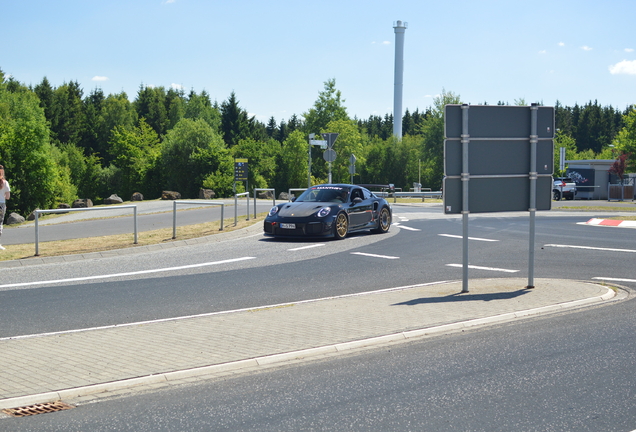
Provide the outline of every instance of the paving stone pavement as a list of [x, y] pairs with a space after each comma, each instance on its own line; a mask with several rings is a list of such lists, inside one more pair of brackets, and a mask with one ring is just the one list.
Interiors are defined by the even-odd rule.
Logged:
[[502, 322], [542, 313], [607, 301], [615, 295], [614, 291], [604, 286], [587, 282], [565, 280], [535, 279], [535, 289], [525, 289], [528, 280], [510, 278], [469, 280], [470, 293], [461, 293], [462, 281], [420, 285], [339, 297], [150, 322], [31, 336], [0, 339], [0, 409], [73, 398], [158, 382], [201, 376], [218, 370], [236, 370], [392, 342], [492, 323]]

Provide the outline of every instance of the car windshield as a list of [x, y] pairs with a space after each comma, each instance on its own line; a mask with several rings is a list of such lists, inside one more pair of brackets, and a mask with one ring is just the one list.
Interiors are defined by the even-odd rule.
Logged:
[[317, 186], [309, 189], [302, 193], [296, 200], [296, 202], [325, 202], [344, 203], [348, 201], [349, 190], [346, 188], [335, 186]]

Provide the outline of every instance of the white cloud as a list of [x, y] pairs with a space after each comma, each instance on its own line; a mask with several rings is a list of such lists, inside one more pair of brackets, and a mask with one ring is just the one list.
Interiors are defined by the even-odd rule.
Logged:
[[583, 49], [585, 51], [590, 51], [594, 48], [592, 48], [588, 46], [582, 46], [581, 49]]
[[108, 81], [109, 79], [108, 77], [102, 76], [94, 76], [92, 79], [92, 81], [102, 82], [103, 81]]
[[559, 42], [558, 45], [559, 46], [563, 47], [564, 45], [565, 47], [565, 43], [563, 42]]
[[634, 49], [632, 48], [625, 48], [625, 50], [624, 51], [629, 53], [634, 52]]
[[171, 86], [173, 89], [178, 90], [182, 90], [184, 89], [183, 85], [178, 84], [174, 83], [172, 83]]
[[629, 61], [624, 59], [623, 61], [617, 63], [609, 66], [610, 73], [615, 75], [618, 74], [636, 75], [636, 60]]
[[384, 45], [391, 45], [391, 42], [389, 41], [383, 41], [379, 43], [374, 41], [372, 43], [373, 45], [377, 44]]
[[546, 50], [543, 50], [539, 51], [539, 54], [547, 54], [547, 51]]

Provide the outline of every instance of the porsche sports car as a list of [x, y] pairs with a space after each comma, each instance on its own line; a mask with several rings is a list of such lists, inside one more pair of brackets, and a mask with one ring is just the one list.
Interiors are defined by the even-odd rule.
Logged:
[[278, 237], [333, 237], [337, 239], [344, 239], [348, 233], [364, 230], [370, 230], [375, 233], [385, 233], [389, 231], [392, 219], [392, 209], [386, 200], [375, 195], [364, 187], [346, 184], [324, 184], [310, 187], [294, 200], [272, 207], [264, 222], [264, 234]]

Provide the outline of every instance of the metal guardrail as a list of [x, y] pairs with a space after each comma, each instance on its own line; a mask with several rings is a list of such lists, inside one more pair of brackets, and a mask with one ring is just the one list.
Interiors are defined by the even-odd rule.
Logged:
[[249, 202], [249, 192], [243, 192], [245, 193], [236, 194], [234, 195], [235, 207], [235, 219], [234, 226], [236, 226], [238, 222], [238, 197], [247, 196], [247, 221], [251, 220], [250, 219]]
[[192, 201], [174, 200], [173, 203], [173, 234], [172, 239], [176, 239], [176, 222], [177, 208], [177, 204], [188, 204], [193, 205], [191, 204], [202, 205], [221, 205], [220, 231], [222, 231], [224, 227], [224, 207], [225, 203], [221, 202], [212, 202]]
[[134, 217], [134, 244], [138, 244], [137, 215], [137, 205], [120, 205], [122, 206], [105, 207], [101, 207], [65, 209], [37, 210], [34, 211], [35, 219], [35, 256], [39, 256], [39, 214], [50, 213], [63, 213], [83, 211], [89, 211], [110, 210], [126, 208], [132, 208]]
[[275, 189], [271, 188], [255, 188], [254, 190], [253, 188], [254, 194], [254, 218], [258, 217], [257, 216], [256, 202], [257, 196], [257, 191], [272, 191], [273, 195], [273, 206], [277, 205], [276, 204], [275, 193]]
[[290, 188], [289, 190], [288, 188], [289, 201], [291, 201], [292, 191], [304, 191], [308, 189], [306, 188]]
[[375, 192], [376, 195], [388, 198], [392, 196], [394, 199], [394, 203], [396, 203], [396, 197], [421, 197], [422, 199], [427, 198], [441, 198], [444, 192], [440, 191], [429, 191], [431, 192], [425, 191], [427, 192], [392, 192], [394, 193], [386, 192]]

